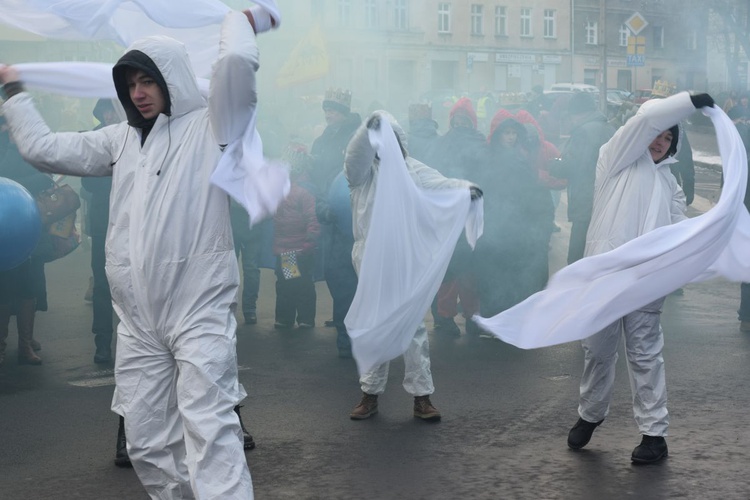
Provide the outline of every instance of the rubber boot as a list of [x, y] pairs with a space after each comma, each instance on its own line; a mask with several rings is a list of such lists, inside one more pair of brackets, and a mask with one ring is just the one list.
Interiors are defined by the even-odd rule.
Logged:
[[240, 412], [241, 405], [237, 405], [233, 408], [238, 417], [240, 423], [243, 436], [243, 448], [246, 450], [250, 450], [254, 449], [256, 445], [252, 436], [247, 430], [243, 422]]
[[34, 323], [36, 308], [36, 304], [35, 299], [23, 299], [19, 304], [16, 312], [18, 335], [19, 339], [18, 344], [18, 358], [19, 364], [42, 365], [42, 360], [34, 351], [32, 344]]
[[126, 434], [124, 424], [124, 417], [120, 416], [119, 421], [118, 432], [116, 446], [116, 452], [114, 462], [116, 466], [121, 467], [132, 467], [132, 466], [127, 449], [127, 445]]
[[4, 363], [7, 344], [6, 340], [9, 332], [9, 322], [11, 314], [11, 309], [10, 304], [2, 304], [0, 307], [0, 366]]

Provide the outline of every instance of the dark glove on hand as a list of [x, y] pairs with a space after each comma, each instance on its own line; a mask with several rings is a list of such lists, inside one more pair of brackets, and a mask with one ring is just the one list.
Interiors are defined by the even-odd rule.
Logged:
[[690, 97], [692, 103], [697, 110], [703, 107], [713, 107], [715, 102], [713, 98], [709, 94], [705, 93], [700, 94], [692, 95]]
[[377, 114], [373, 114], [368, 120], [366, 125], [368, 129], [375, 130], [377, 130], [376, 131], [380, 129], [380, 123], [381, 117]]
[[476, 200], [482, 197], [484, 195], [483, 194], [482, 190], [477, 187], [470, 187], [470, 191], [471, 201]]

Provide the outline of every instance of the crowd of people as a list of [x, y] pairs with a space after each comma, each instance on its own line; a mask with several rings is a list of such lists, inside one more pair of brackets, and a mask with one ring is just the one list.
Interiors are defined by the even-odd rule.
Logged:
[[[149, 37], [134, 43], [112, 69], [118, 102], [101, 101], [94, 110], [101, 126], [81, 133], [54, 133], [45, 124], [13, 66], [0, 67], [0, 80], [5, 94], [3, 130], [0, 134], [0, 175], [14, 179], [35, 195], [53, 185], [48, 172], [81, 176], [89, 201], [95, 363], [112, 363], [113, 311], [117, 317], [113, 410], [120, 416], [116, 464], [132, 464], [152, 498], [250, 498], [253, 487], [243, 451], [255, 446], [240, 417], [239, 406], [246, 393], [237, 378], [235, 315], [228, 313], [238, 301], [245, 324], [255, 325], [264, 239], [269, 233], [276, 283], [275, 327], [281, 334], [293, 328], [310, 329], [317, 325], [315, 280], [325, 280], [334, 304], [329, 326], [336, 328], [338, 356], [353, 356], [345, 319], [356, 292], [379, 174], [379, 158], [367, 135], [386, 121], [393, 128], [411, 180], [424, 190], [465, 189], [467, 197], [485, 202], [484, 233], [474, 248], [461, 236], [431, 307], [436, 334], [461, 335], [455, 316], [464, 314], [467, 335], [480, 333], [473, 316], [491, 317], [504, 312], [546, 286], [549, 276], [548, 254], [559, 193], [567, 188], [570, 235], [568, 263], [608, 251], [655, 228], [680, 221], [693, 196], [692, 173], [676, 168], [676, 158], [691, 151], [680, 122], [701, 107], [714, 105], [710, 96], [681, 94], [647, 104], [618, 130], [609, 123], [588, 94], [574, 94], [566, 108], [570, 138], [558, 145], [546, 139], [535, 108], [492, 109], [483, 101], [479, 118], [473, 101], [462, 97], [452, 105], [444, 134], [427, 103], [411, 105], [406, 130], [387, 110], [374, 110], [363, 118], [351, 109], [351, 91], [329, 88], [321, 105], [327, 128], [308, 146], [291, 137], [278, 154], [290, 168], [291, 190], [271, 220], [250, 227], [245, 211], [209, 180], [226, 144], [241, 134], [256, 106], [254, 87], [259, 58], [255, 38], [261, 12], [229, 13], [222, 28], [222, 43], [208, 99], [202, 99], [182, 44], [164, 37]], [[584, 448], [609, 411], [619, 337], [625, 337], [636, 418], [643, 440], [631, 455], [634, 462], [653, 463], [666, 457], [667, 410], [659, 315], [663, 299], [631, 313], [582, 343], [585, 355], [578, 420], [567, 439], [573, 449]], [[10, 316], [17, 315], [20, 363], [41, 364], [40, 345], [32, 336], [35, 310], [45, 310], [44, 263], [32, 256], [19, 267], [0, 273], [0, 364], [4, 359]], [[433, 390], [427, 329], [422, 323], [405, 353], [404, 389], [414, 397], [414, 417], [432, 422], [442, 417], [430, 400]], [[348, 416], [358, 421], [375, 415], [388, 377], [388, 363], [359, 376], [363, 397]], [[741, 327], [750, 331], [750, 285], [742, 285]], [[730, 110], [739, 128], [747, 126], [747, 98]], [[125, 110], [122, 122], [114, 112], [117, 104]], [[245, 279], [240, 292], [240, 265]]]

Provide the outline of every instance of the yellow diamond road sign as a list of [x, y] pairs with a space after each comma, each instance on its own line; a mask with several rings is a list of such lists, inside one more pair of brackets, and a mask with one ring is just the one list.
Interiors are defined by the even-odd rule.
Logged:
[[640, 13], [636, 12], [625, 22], [626, 26], [632, 31], [634, 35], [638, 35], [648, 24], [648, 23]]

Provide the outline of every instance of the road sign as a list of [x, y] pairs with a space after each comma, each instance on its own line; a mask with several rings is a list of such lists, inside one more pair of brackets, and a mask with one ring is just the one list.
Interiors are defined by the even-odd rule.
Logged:
[[635, 12], [629, 19], [625, 21], [625, 25], [637, 36], [648, 24], [644, 17], [639, 13]]
[[627, 53], [627, 66], [645, 66], [645, 37], [641, 36], [628, 36]]
[[472, 54], [468, 54], [470, 55], [467, 55], [466, 63], [466, 67], [467, 73], [471, 73], [473, 68], [474, 57]]

